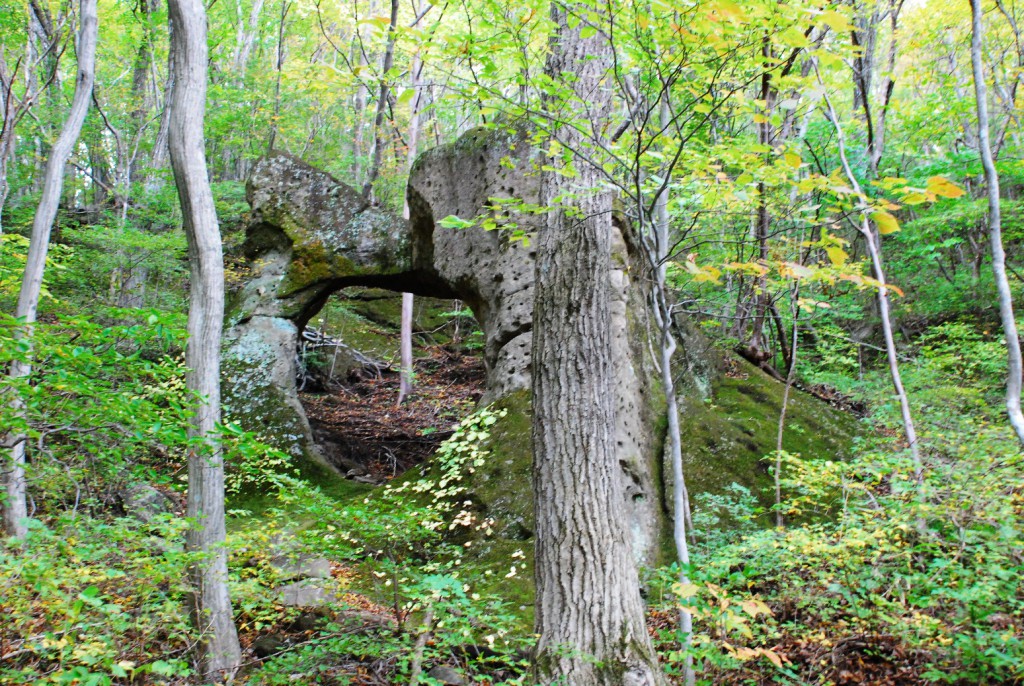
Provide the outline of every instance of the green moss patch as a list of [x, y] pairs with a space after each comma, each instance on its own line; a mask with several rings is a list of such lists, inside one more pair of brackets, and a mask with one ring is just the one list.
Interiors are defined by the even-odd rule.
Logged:
[[[682, 410], [681, 423], [686, 479], [691, 497], [701, 493], [725, 494], [730, 484], [737, 483], [749, 489], [766, 508], [775, 502], [768, 462], [764, 458], [775, 451], [784, 386], [746, 362], [739, 361], [740, 374], [733, 377], [723, 375], [714, 382], [711, 400], [688, 400]], [[790, 394], [783, 440], [783, 450], [810, 459], [846, 459], [849, 455], [853, 439], [859, 432], [856, 418], [794, 388]]]

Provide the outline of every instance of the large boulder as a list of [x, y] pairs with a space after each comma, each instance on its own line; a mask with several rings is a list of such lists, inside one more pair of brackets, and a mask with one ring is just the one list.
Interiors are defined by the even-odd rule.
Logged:
[[[529, 238], [539, 227], [542, 216], [528, 210], [539, 201], [539, 172], [535, 151], [522, 131], [476, 129], [451, 144], [423, 153], [412, 168], [408, 186], [409, 221], [365, 204], [360, 193], [289, 155], [275, 154], [257, 163], [247, 189], [252, 212], [244, 248], [249, 273], [229, 305], [224, 357], [226, 399], [231, 417], [292, 454], [322, 461], [296, 390], [296, 355], [299, 333], [331, 294], [348, 287], [373, 287], [465, 301], [484, 331], [485, 400], [509, 411], [492, 429], [490, 462], [476, 472], [470, 486], [474, 503], [495, 522], [496, 539], [476, 547], [503, 561], [532, 535], [530, 412], [530, 375], [534, 258]], [[642, 260], [627, 223], [616, 218], [611, 271], [614, 389], [617, 408], [614, 435], [622, 477], [622, 495], [637, 561], [650, 565], [660, 561], [670, 515], [671, 467], [664, 464], [664, 394], [650, 357], [649, 330]], [[725, 492], [734, 480], [760, 493], [769, 481], [763, 457], [773, 450], [782, 387], [758, 370], [723, 375], [724, 363], [695, 328], [681, 321], [677, 368], [690, 493]], [[799, 430], [787, 440], [786, 449], [810, 455], [842, 455], [855, 429], [847, 418], [812, 398], [795, 395], [788, 424]]]
[[[368, 206], [352, 188], [290, 156], [276, 153], [256, 164], [246, 190], [252, 213], [243, 250], [250, 271], [229, 305], [224, 354], [226, 402], [230, 417], [295, 455], [321, 459], [296, 391], [296, 350], [300, 331], [333, 292], [352, 286], [370, 286], [439, 297], [458, 297], [471, 308], [483, 331], [486, 378], [485, 403], [529, 390], [534, 263], [528, 236], [538, 228], [539, 214], [493, 209], [514, 198], [535, 206], [540, 188], [534, 151], [522, 132], [479, 129], [419, 157], [412, 171], [408, 191], [410, 222]], [[637, 558], [654, 563], [662, 511], [658, 490], [662, 396], [653, 383], [644, 335], [644, 294], [630, 274], [640, 273], [629, 233], [616, 221], [613, 269], [607, 274], [613, 297], [615, 391], [618, 408], [615, 438]], [[516, 499], [520, 506], [508, 515], [522, 522], [532, 519], [528, 497]], [[443, 228], [438, 222], [453, 215], [472, 225], [459, 229]], [[531, 449], [527, 440], [514, 459], [529, 462]], [[529, 482], [522, 484], [523, 495], [529, 494]]]
[[223, 353], [225, 404], [228, 417], [259, 433], [262, 438], [298, 457], [309, 457], [322, 462], [297, 393], [297, 352], [300, 332], [332, 293], [349, 286], [381, 286], [450, 298], [452, 292], [429, 273], [417, 273], [412, 266], [412, 243], [407, 223], [399, 217], [368, 205], [359, 193], [329, 175], [285, 153], [274, 153], [257, 163], [247, 185], [247, 198], [252, 210], [242, 250], [247, 269], [241, 286], [228, 303]]
[[[545, 219], [527, 208], [539, 205], [539, 164], [536, 151], [520, 129], [478, 129], [469, 132], [453, 143], [429, 151], [418, 158], [410, 174], [407, 192], [416, 257], [431, 256], [432, 269], [470, 305], [485, 334], [484, 360], [488, 374], [484, 403], [529, 390], [535, 253], [528, 241]], [[658, 483], [662, 437], [663, 396], [653, 380], [657, 378], [647, 354], [644, 287], [630, 276], [642, 272], [640, 259], [625, 223], [616, 220], [613, 235], [613, 267], [608, 275], [612, 304], [614, 390], [617, 406], [614, 439], [622, 472], [622, 495], [627, 509], [635, 553], [639, 561], [650, 565], [657, 561], [662, 512]], [[532, 506], [527, 479], [519, 493], [495, 492], [490, 511], [520, 527], [532, 528]], [[530, 442], [509, 437], [507, 445], [521, 446], [511, 454], [505, 449], [495, 471], [522, 476], [531, 459]], [[453, 230], [438, 227], [438, 222], [452, 216], [474, 226]], [[504, 420], [522, 425], [519, 411]], [[529, 438], [528, 422], [519, 431]], [[494, 490], [481, 483], [481, 491]]]

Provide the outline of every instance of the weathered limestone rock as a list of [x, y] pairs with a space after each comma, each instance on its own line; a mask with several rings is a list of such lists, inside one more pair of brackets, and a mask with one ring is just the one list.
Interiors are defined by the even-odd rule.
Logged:
[[[290, 156], [277, 154], [257, 163], [246, 190], [253, 212], [244, 249], [252, 273], [229, 307], [224, 359], [229, 415], [296, 455], [318, 456], [318, 452], [295, 388], [297, 335], [332, 292], [350, 286], [374, 286], [438, 297], [459, 297], [473, 310], [485, 336], [484, 359], [487, 372], [485, 403], [529, 389], [534, 265], [534, 254], [527, 242], [510, 240], [513, 228], [528, 235], [537, 230], [541, 215], [501, 210], [502, 202], [515, 199], [536, 205], [539, 187], [533, 150], [521, 132], [477, 129], [453, 143], [420, 156], [409, 179], [410, 223], [366, 206], [357, 192]], [[623, 486], [637, 557], [647, 563], [655, 562], [662, 511], [656, 478], [662, 439], [657, 434], [661, 400], [646, 358], [643, 293], [629, 275], [640, 272], [628, 234], [620, 226], [613, 249], [614, 267], [608, 276], [612, 292], [618, 422], [615, 428], [623, 474]], [[510, 518], [520, 522], [532, 520], [528, 480]], [[457, 230], [440, 227], [438, 221], [452, 215], [476, 224]], [[529, 441], [514, 459], [530, 461]], [[499, 228], [487, 231], [481, 224], [490, 217]]]
[[456, 670], [446, 665], [438, 665], [429, 670], [428, 676], [447, 686], [464, 686], [467, 682], [464, 676]]
[[290, 607], [316, 608], [336, 603], [340, 600], [342, 593], [332, 579], [305, 579], [282, 586], [277, 589], [280, 594], [282, 606]]
[[304, 579], [326, 579], [331, 577], [331, 562], [325, 558], [307, 554], [289, 554], [283, 553], [274, 556], [270, 561], [271, 566], [281, 579], [287, 580]]
[[[409, 222], [365, 205], [357, 192], [290, 156], [277, 154], [257, 163], [247, 189], [253, 214], [244, 248], [251, 272], [229, 308], [224, 360], [226, 396], [231, 417], [292, 454], [318, 457], [317, 447], [297, 395], [295, 382], [298, 333], [332, 293], [349, 286], [373, 287], [465, 301], [483, 329], [487, 386], [484, 400], [510, 411], [492, 430], [491, 461], [475, 474], [471, 495], [483, 515], [494, 518], [497, 537], [474, 548], [503, 560], [521, 548], [528, 557], [533, 529], [529, 400], [534, 257], [528, 242], [510, 240], [515, 229], [528, 235], [538, 230], [540, 215], [507, 210], [512, 197], [529, 204], [537, 203], [539, 178], [532, 148], [521, 132], [477, 129], [449, 145], [424, 153], [414, 165], [408, 184]], [[616, 222], [613, 267], [608, 276], [612, 296], [617, 420], [614, 429], [623, 479], [623, 494], [637, 560], [657, 564], [667, 517], [670, 467], [663, 464], [664, 398], [650, 354], [641, 261], [625, 223]], [[683, 327], [677, 360], [690, 495], [707, 489], [721, 493], [735, 480], [759, 491], [769, 480], [762, 457], [773, 450], [779, 385], [755, 370], [742, 379], [721, 374], [719, 356], [705, 352], [709, 344], [694, 327]], [[799, 441], [787, 440], [788, 450], [837, 456], [852, 433], [843, 419], [809, 397], [792, 401], [789, 424], [804, 430]], [[439, 222], [453, 215], [472, 225], [462, 229], [443, 228]], [[524, 581], [523, 607], [530, 606]], [[500, 591], [515, 592], [508, 583]]]
[[247, 185], [247, 198], [253, 211], [243, 250], [250, 271], [241, 289], [233, 295], [228, 307], [223, 360], [227, 416], [294, 455], [319, 458], [296, 388], [298, 335], [307, 322], [331, 294], [347, 286], [383, 284], [398, 289], [407, 288], [425, 294], [452, 295], [443, 285], [429, 274], [413, 274], [411, 242], [407, 224], [400, 218], [366, 205], [359, 193], [328, 175], [291, 156], [278, 152], [258, 162]]
[[[510, 229], [487, 230], [478, 226], [456, 230], [440, 228], [436, 223], [452, 215], [470, 221], [500, 214], [488, 208], [513, 198], [536, 204], [539, 198], [538, 178], [534, 169], [533, 150], [519, 133], [474, 129], [451, 144], [423, 153], [411, 170], [407, 192], [417, 262], [427, 262], [445, 282], [450, 283], [475, 314], [485, 336], [484, 359], [488, 374], [487, 394], [484, 403], [530, 385], [529, 362], [531, 341], [534, 265], [534, 250], [520, 241], [510, 241]], [[514, 223], [516, 228], [532, 234], [543, 217], [517, 213], [506, 221], [497, 220], [499, 227]]]
[[[407, 194], [417, 259], [429, 255], [439, 277], [451, 284], [472, 309], [485, 334], [484, 358], [488, 374], [485, 403], [529, 389], [535, 251], [522, 242], [509, 240], [514, 228], [529, 235], [539, 230], [544, 215], [507, 211], [514, 199], [535, 207], [539, 200], [539, 177], [534, 150], [520, 131], [476, 129], [452, 144], [429, 151], [418, 158], [410, 175]], [[657, 431], [663, 404], [646, 351], [644, 291], [629, 275], [640, 272], [639, 258], [622, 223], [616, 222], [613, 268], [609, 275], [612, 298], [614, 384], [618, 408], [615, 438], [623, 471], [623, 490], [637, 559], [646, 564], [656, 563], [662, 514], [657, 482], [662, 438]], [[521, 494], [496, 494], [501, 517], [525, 532], [532, 530], [532, 502], [525, 480]], [[436, 222], [453, 215], [463, 220], [476, 220], [476, 227], [456, 230], [439, 229]], [[502, 455], [503, 463], [530, 462], [532, 449], [527, 439], [515, 455]], [[492, 219], [499, 229], [486, 231], [479, 225]], [[523, 471], [510, 463], [502, 473]], [[529, 436], [528, 424], [522, 430]]]

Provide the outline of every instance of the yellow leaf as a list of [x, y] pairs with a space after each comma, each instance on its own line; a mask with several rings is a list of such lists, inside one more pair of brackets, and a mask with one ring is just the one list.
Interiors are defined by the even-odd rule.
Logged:
[[870, 215], [878, 227], [879, 231], [882, 235], [888, 235], [899, 231], [900, 227], [897, 219], [892, 215], [885, 211], [879, 210]]
[[786, 163], [791, 167], [795, 169], [799, 168], [802, 163], [802, 158], [798, 154], [791, 152], [787, 152], [784, 156]]
[[941, 176], [933, 176], [927, 180], [927, 190], [938, 196], [954, 199], [964, 195], [964, 191], [955, 184]]
[[744, 20], [747, 16], [741, 6], [732, 0], [719, 0], [716, 4], [716, 8], [722, 15], [731, 16], [739, 20]]
[[794, 262], [785, 262], [783, 265], [783, 272], [785, 272], [797, 279], [802, 279], [810, 277], [814, 275], [814, 270]]
[[928, 201], [929, 199], [928, 195], [918, 192], [912, 192], [902, 198], [902, 202], [907, 205], [917, 205]]
[[781, 669], [783, 665], [782, 658], [771, 649], [760, 649], [761, 654], [772, 662], [775, 667]]
[[847, 261], [849, 256], [843, 249], [837, 246], [831, 246], [824, 249], [825, 250], [832, 264], [837, 267], [842, 267]]
[[682, 597], [691, 597], [696, 595], [701, 588], [697, 585], [692, 583], [680, 584], [682, 583], [676, 585], [674, 590], [676, 594]]
[[831, 28], [838, 33], [843, 33], [849, 31], [852, 27], [848, 18], [839, 12], [832, 10], [828, 10], [821, 13], [818, 17], [819, 20], [826, 24]]

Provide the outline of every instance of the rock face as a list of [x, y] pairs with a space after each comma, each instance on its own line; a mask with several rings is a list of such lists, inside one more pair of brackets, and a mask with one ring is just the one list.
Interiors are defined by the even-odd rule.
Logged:
[[[539, 197], [538, 178], [533, 167], [532, 150], [520, 134], [478, 129], [472, 130], [453, 143], [424, 153], [418, 158], [410, 174], [407, 192], [417, 262], [428, 263], [446, 283], [452, 284], [478, 320], [485, 336], [484, 357], [488, 375], [488, 393], [484, 403], [530, 385], [529, 360], [531, 343], [534, 252], [524, 241], [510, 241], [511, 224], [528, 234], [536, 230], [540, 217], [520, 213], [507, 218], [491, 208], [515, 198], [535, 205]], [[455, 230], [438, 227], [437, 222], [451, 216], [480, 223], [493, 218], [499, 229], [487, 231], [477, 226]]]
[[151, 523], [161, 515], [173, 514], [175, 509], [174, 502], [169, 496], [152, 486], [144, 483], [139, 483], [131, 486], [122, 494], [122, 498], [126, 512], [131, 516], [145, 524]]
[[[276, 154], [257, 163], [246, 190], [253, 213], [243, 250], [251, 272], [229, 306], [224, 358], [226, 399], [230, 416], [293, 454], [317, 457], [317, 449], [295, 388], [297, 335], [332, 293], [349, 286], [373, 286], [437, 297], [458, 297], [471, 308], [485, 335], [484, 358], [487, 374], [484, 404], [529, 389], [534, 264], [527, 237], [539, 227], [540, 215], [502, 210], [513, 197], [531, 205], [537, 203], [539, 179], [531, 146], [519, 131], [471, 130], [455, 143], [427, 152], [417, 160], [409, 179], [410, 222], [366, 206], [357, 192], [289, 155]], [[662, 439], [656, 433], [661, 402], [646, 356], [643, 294], [629, 275], [638, 272], [628, 233], [619, 228], [613, 247], [614, 267], [608, 276], [612, 291], [618, 425], [615, 431], [637, 557], [647, 563], [654, 563], [662, 511], [656, 478]], [[514, 518], [525, 521], [531, 519], [528, 482], [525, 488]], [[451, 215], [473, 224], [466, 229], [443, 228], [438, 223]], [[529, 441], [518, 458], [529, 460]], [[514, 232], [527, 240], [511, 240]]]
[[[410, 222], [365, 205], [360, 195], [335, 179], [287, 155], [275, 154], [257, 164], [246, 190], [253, 211], [244, 248], [250, 272], [229, 306], [224, 352], [225, 396], [230, 418], [294, 455], [321, 459], [295, 388], [298, 333], [334, 292], [347, 287], [373, 287], [465, 301], [484, 330], [485, 399], [509, 411], [492, 429], [491, 462], [477, 472], [474, 497], [486, 516], [495, 518], [499, 539], [479, 546], [502, 559], [519, 548], [528, 551], [533, 529], [529, 393], [534, 263], [528, 237], [540, 227], [540, 214], [511, 210], [513, 197], [529, 205], [538, 202], [539, 179], [532, 147], [520, 132], [477, 129], [449, 145], [424, 153], [414, 164], [408, 187]], [[614, 430], [622, 473], [623, 494], [637, 560], [657, 564], [667, 517], [670, 468], [663, 464], [664, 396], [649, 356], [644, 286], [636, 276], [644, 271], [626, 224], [616, 222], [613, 263], [608, 279], [612, 292], [615, 386], [618, 413]], [[678, 365], [688, 485], [693, 496], [705, 490], [721, 493], [735, 480], [758, 491], [769, 481], [762, 458], [773, 450], [780, 386], [759, 372], [722, 375], [722, 362], [694, 326], [682, 326]], [[842, 416], [827, 413], [825, 405], [808, 397], [794, 400], [789, 423], [802, 429], [797, 442], [787, 441], [787, 450], [811, 455], [841, 455], [854, 431]], [[440, 223], [453, 215], [465, 229], [443, 228]]]
[[[527, 237], [539, 229], [543, 215], [508, 210], [519, 202], [526, 208], [539, 202], [539, 175], [534, 150], [521, 132], [479, 129], [469, 132], [452, 144], [429, 151], [417, 160], [410, 175], [407, 193], [416, 257], [425, 261], [427, 256], [440, 278], [451, 285], [471, 307], [485, 334], [484, 358], [488, 374], [484, 404], [529, 389], [535, 252], [524, 241], [510, 240], [519, 231]], [[655, 476], [658, 472], [662, 437], [656, 434], [662, 403], [646, 353], [644, 292], [629, 276], [641, 272], [626, 229], [616, 221], [612, 271], [608, 275], [612, 298], [614, 385], [618, 407], [615, 435], [635, 553], [641, 562], [652, 565], [656, 561], [662, 512]], [[520, 504], [503, 513], [507, 519], [532, 523], [532, 503], [527, 489], [514, 501]], [[475, 227], [454, 230], [439, 229], [436, 222], [450, 216], [474, 221]], [[513, 462], [530, 458], [529, 442], [519, 456], [509, 457]], [[495, 230], [480, 228], [493, 222]]]
[[242, 250], [248, 264], [248, 274], [240, 290], [234, 294], [228, 306], [224, 349], [225, 401], [228, 417], [296, 456], [304, 455], [319, 458], [296, 388], [298, 334], [331, 294], [348, 286], [381, 286], [450, 298], [452, 292], [429, 272], [417, 274], [412, 267], [412, 241], [405, 220], [366, 205], [359, 193], [326, 174], [287, 154], [276, 153], [258, 162], [247, 185], [247, 198], [253, 211]]

